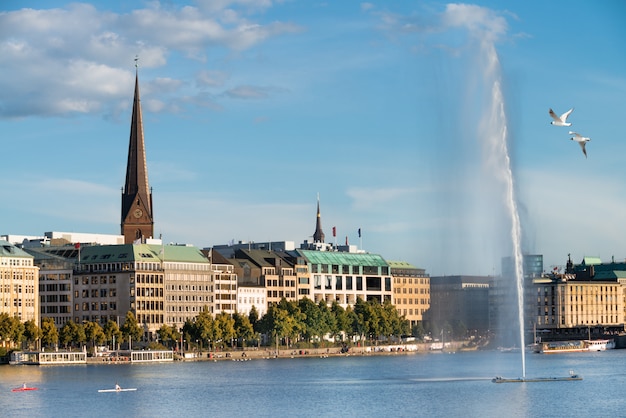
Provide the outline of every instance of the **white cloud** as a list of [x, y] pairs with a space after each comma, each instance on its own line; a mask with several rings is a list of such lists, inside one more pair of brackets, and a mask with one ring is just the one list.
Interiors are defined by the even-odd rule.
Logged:
[[[123, 14], [101, 11], [91, 4], [75, 3], [64, 8], [40, 10], [24, 9], [0, 13], [0, 53], [3, 58], [3, 76], [0, 80], [0, 118], [71, 115], [81, 113], [116, 113], [120, 100], [126, 100], [132, 84], [133, 57], [139, 55], [139, 67], [148, 68], [165, 65], [169, 54], [181, 53], [195, 60], [204, 60], [208, 49], [218, 46], [240, 51], [256, 45], [272, 37], [300, 31], [296, 25], [277, 21], [264, 24], [262, 14], [256, 22], [254, 13], [271, 6], [272, 2], [237, 1], [231, 2], [224, 1], [209, 8], [197, 8], [188, 6], [167, 8], [153, 2], [149, 7]], [[185, 88], [192, 88], [172, 79], [154, 80], [155, 94], [190, 95], [181, 92]], [[218, 72], [200, 73], [198, 86], [225, 82]], [[172, 104], [152, 107], [156, 109], [177, 109], [185, 101], [153, 96], [154, 100]], [[226, 7], [244, 7], [247, 14], [247, 19], [239, 17], [231, 8], [226, 22], [221, 17]]]

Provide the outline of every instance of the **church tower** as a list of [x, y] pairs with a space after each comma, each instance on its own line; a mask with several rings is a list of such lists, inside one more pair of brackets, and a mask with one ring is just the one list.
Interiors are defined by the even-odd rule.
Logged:
[[128, 155], [125, 186], [122, 191], [121, 222], [121, 234], [125, 236], [125, 244], [144, 243], [146, 239], [154, 236], [154, 228], [152, 204], [152, 193], [149, 187], [141, 111], [137, 68], [136, 75]]
[[313, 242], [316, 243], [324, 243], [325, 236], [322, 230], [321, 224], [320, 205], [319, 199], [319, 195], [318, 193], [317, 206], [317, 212], [316, 229], [313, 235]]

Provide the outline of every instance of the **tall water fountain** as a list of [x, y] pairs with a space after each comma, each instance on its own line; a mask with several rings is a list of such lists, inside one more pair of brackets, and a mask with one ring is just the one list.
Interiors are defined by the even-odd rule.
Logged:
[[515, 194], [513, 175], [508, 147], [507, 121], [501, 84], [501, 71], [498, 56], [493, 43], [483, 42], [482, 46], [487, 58], [486, 70], [484, 74], [487, 85], [491, 87], [490, 106], [480, 129], [483, 136], [490, 148], [489, 152], [493, 162], [495, 173], [505, 184], [506, 191], [505, 202], [510, 217], [511, 227], [510, 235], [513, 252], [514, 269], [516, 282], [520, 345], [521, 349], [522, 379], [526, 376], [524, 331], [523, 274], [523, 266], [521, 244], [521, 226]]

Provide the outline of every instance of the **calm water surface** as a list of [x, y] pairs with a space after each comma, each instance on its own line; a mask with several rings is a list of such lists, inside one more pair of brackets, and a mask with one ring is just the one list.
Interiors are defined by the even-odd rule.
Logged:
[[[94, 417], [99, 416], [168, 417], [290, 417], [351, 416], [440, 417], [610, 417], [626, 415], [626, 350], [611, 350], [600, 353], [575, 353], [550, 355], [530, 354], [526, 357], [527, 377], [567, 376], [570, 369], [583, 376], [583, 381], [495, 384], [490, 381], [493, 376], [520, 377], [522, 356], [518, 353], [478, 352], [424, 354], [401, 356], [281, 359], [240, 362], [231, 361], [142, 365], [33, 366], [0, 366], [0, 414], [4, 417]], [[117, 381], [122, 387], [137, 388], [136, 392], [98, 393], [99, 389], [112, 388]], [[38, 391], [14, 393], [10, 389], [24, 384], [40, 387]]]

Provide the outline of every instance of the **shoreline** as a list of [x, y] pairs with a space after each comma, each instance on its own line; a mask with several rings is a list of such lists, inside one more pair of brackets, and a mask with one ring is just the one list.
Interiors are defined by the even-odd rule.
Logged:
[[[445, 353], [453, 353], [457, 351], [472, 351], [478, 348], [464, 348], [461, 343], [453, 344], [441, 350], [432, 350], [430, 343], [420, 343], [416, 344], [401, 344], [358, 347], [351, 347], [346, 353], [339, 347], [298, 349], [281, 348], [277, 350], [269, 347], [258, 348], [250, 347], [244, 350], [230, 351], [209, 351], [180, 353], [174, 352], [174, 362], [229, 361], [242, 361], [276, 359], [319, 358], [361, 356], [388, 356]], [[113, 358], [107, 357], [87, 357], [87, 364], [132, 364], [128, 357], [122, 356]]]

